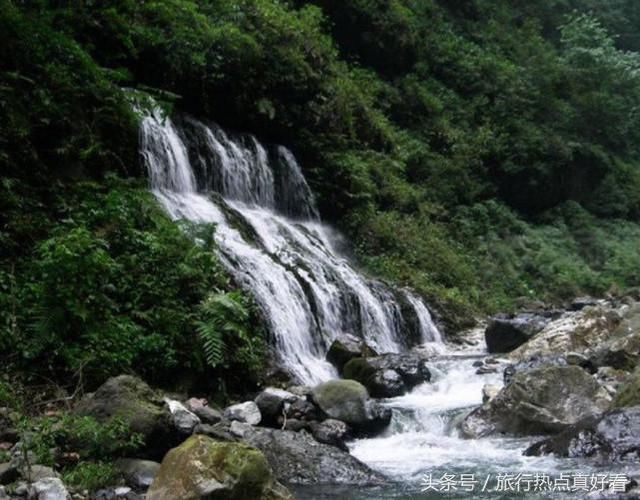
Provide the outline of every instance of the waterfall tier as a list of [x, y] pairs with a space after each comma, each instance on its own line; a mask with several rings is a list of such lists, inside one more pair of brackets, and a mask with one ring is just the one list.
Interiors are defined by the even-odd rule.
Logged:
[[395, 290], [378, 281], [364, 277], [335, 248], [335, 231], [320, 222], [313, 195], [292, 153], [283, 146], [263, 146], [251, 135], [230, 136], [217, 126], [182, 116], [174, 122], [157, 111], [144, 116], [141, 127], [141, 154], [148, 171], [152, 190], [172, 218], [215, 224], [215, 238], [221, 260], [239, 284], [252, 294], [264, 315], [279, 359], [283, 366], [302, 383], [312, 384], [337, 376], [333, 368], [325, 360], [326, 351], [333, 340], [346, 332], [361, 337], [379, 352], [396, 352], [414, 343], [442, 340], [423, 301], [407, 290]]

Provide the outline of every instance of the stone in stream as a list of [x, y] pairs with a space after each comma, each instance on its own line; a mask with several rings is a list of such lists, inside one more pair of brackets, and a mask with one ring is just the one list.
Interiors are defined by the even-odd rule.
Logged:
[[163, 460], [157, 475], [146, 496], [147, 500], [173, 500], [177, 499], [190, 500], [243, 500], [251, 498], [269, 500], [292, 500], [290, 493], [274, 479], [272, 470], [262, 452], [251, 446], [241, 443], [219, 442], [202, 435], [194, 435], [179, 446], [169, 451]]
[[262, 423], [268, 425], [278, 425], [279, 418], [283, 416], [284, 412], [288, 409], [290, 405], [301, 398], [287, 391], [278, 388], [268, 387], [261, 392], [254, 400], [262, 416]]
[[368, 358], [354, 358], [344, 366], [343, 373], [345, 378], [356, 380], [364, 385], [372, 397], [383, 398], [400, 396], [419, 384], [430, 381], [431, 375], [427, 365], [427, 360], [418, 353], [408, 352], [407, 353], [391, 354]]
[[347, 452], [343, 451], [336, 446], [319, 442], [305, 431], [297, 432], [260, 427], [255, 427], [240, 423], [235, 421], [233, 432], [245, 442], [262, 450], [274, 471], [277, 479], [282, 482], [293, 484], [328, 484], [379, 485], [386, 482], [385, 478], [371, 469]]
[[355, 358], [359, 358], [374, 357], [378, 355], [364, 340], [349, 334], [346, 334], [333, 341], [326, 355], [326, 359], [337, 368], [338, 372], [341, 374], [346, 363]]
[[640, 405], [626, 408], [620, 408], [607, 413], [601, 417], [590, 417], [570, 427], [560, 434], [551, 438], [536, 443], [528, 448], [524, 453], [528, 456], [538, 456], [552, 453], [559, 457], [582, 458], [595, 458], [608, 464], [612, 462], [629, 461], [637, 463], [640, 459]]
[[462, 423], [461, 430], [466, 437], [476, 438], [498, 433], [521, 435], [530, 435], [560, 432], [585, 417], [599, 415], [608, 409], [611, 399], [607, 391], [597, 383], [595, 379], [582, 369], [576, 366], [546, 366], [525, 372], [515, 374], [510, 384], [505, 387], [492, 399], [469, 414]]
[[380, 405], [370, 399], [366, 387], [354, 380], [332, 380], [314, 387], [312, 394], [313, 401], [330, 417], [345, 422], [357, 431], [366, 433], [370, 432], [375, 433], [385, 428], [391, 420], [391, 410]]
[[254, 401], [247, 401], [247, 402], [236, 404], [228, 407], [224, 410], [223, 415], [227, 420], [238, 421], [250, 424], [251, 425], [257, 425], [261, 422], [262, 418], [260, 410]]
[[321, 422], [311, 422], [310, 426], [313, 437], [319, 442], [336, 446], [342, 450], [348, 452], [348, 448], [345, 442], [350, 436], [350, 430], [347, 424], [339, 420], [332, 419], [328, 419]]
[[507, 353], [516, 349], [542, 330], [552, 320], [549, 317], [535, 313], [521, 313], [515, 316], [503, 315], [492, 317], [485, 331], [485, 339], [487, 347], [489, 353]]

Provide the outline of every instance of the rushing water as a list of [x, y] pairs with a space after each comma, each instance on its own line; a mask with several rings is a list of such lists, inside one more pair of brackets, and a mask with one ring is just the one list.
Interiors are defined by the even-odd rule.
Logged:
[[410, 338], [422, 341], [439, 339], [439, 334], [424, 303], [408, 290], [395, 290], [378, 281], [363, 277], [335, 248], [334, 232], [320, 221], [314, 198], [292, 153], [282, 146], [265, 147], [250, 135], [231, 136], [213, 124], [206, 124], [191, 118], [180, 118], [177, 123], [155, 111], [144, 117], [141, 128], [141, 153], [148, 170], [152, 190], [173, 218], [215, 224], [215, 237], [221, 258], [236, 280], [252, 294], [261, 308], [267, 321], [280, 363], [303, 383], [312, 384], [338, 376], [325, 359], [325, 354], [331, 342], [345, 332], [358, 335], [380, 352], [396, 352], [407, 347]]
[[[456, 423], [481, 402], [483, 384], [502, 384], [499, 374], [476, 375], [473, 362], [486, 354], [472, 348], [456, 349], [446, 346], [423, 301], [408, 290], [396, 290], [360, 274], [337, 250], [335, 233], [320, 221], [314, 198], [292, 153], [284, 147], [265, 147], [252, 136], [231, 136], [216, 126], [184, 117], [177, 124], [155, 112], [144, 116], [141, 128], [141, 153], [148, 170], [153, 192], [173, 219], [215, 224], [215, 238], [221, 259], [239, 284], [251, 292], [265, 315], [280, 362], [301, 382], [311, 384], [338, 376], [324, 358], [331, 341], [344, 333], [357, 334], [380, 352], [396, 352], [410, 347], [408, 339], [429, 345], [430, 350], [439, 354], [431, 361], [432, 381], [403, 396], [383, 401], [393, 412], [392, 424], [382, 436], [351, 442], [350, 451], [356, 457], [394, 481], [388, 485], [372, 489], [335, 486], [293, 487], [298, 499], [354, 499], [507, 498], [559, 498], [563, 493], [516, 493], [494, 491], [500, 474], [547, 474], [553, 478], [562, 473], [595, 473], [601, 470], [589, 462], [525, 457], [521, 454], [532, 439], [496, 438], [465, 440], [459, 435]], [[457, 488], [442, 493], [442, 478], [452, 474]], [[473, 491], [464, 488], [463, 478], [473, 483]], [[616, 472], [629, 472], [619, 465]]]

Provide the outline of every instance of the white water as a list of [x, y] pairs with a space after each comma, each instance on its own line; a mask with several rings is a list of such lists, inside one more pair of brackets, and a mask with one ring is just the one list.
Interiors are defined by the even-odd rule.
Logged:
[[[338, 376], [324, 358], [332, 340], [346, 333], [358, 335], [379, 352], [396, 352], [407, 347], [406, 338], [412, 337], [432, 341], [440, 340], [439, 334], [424, 303], [409, 291], [394, 291], [382, 283], [363, 277], [336, 249], [332, 230], [320, 222], [314, 198], [292, 153], [282, 146], [268, 149], [251, 136], [232, 137], [217, 127], [189, 118], [181, 119], [179, 125], [155, 112], [144, 116], [141, 127], [141, 153], [149, 173], [152, 190], [172, 218], [215, 224], [215, 237], [221, 258], [238, 283], [251, 293], [264, 313], [281, 364], [303, 383], [312, 384]], [[409, 332], [413, 323], [419, 331]]]

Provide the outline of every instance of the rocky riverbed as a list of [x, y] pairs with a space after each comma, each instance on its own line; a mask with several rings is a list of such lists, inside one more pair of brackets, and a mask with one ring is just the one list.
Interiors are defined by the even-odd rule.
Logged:
[[214, 408], [201, 398], [162, 394], [134, 376], [124, 375], [113, 378], [74, 405], [73, 413], [92, 417], [105, 424], [119, 418], [144, 439], [144, 447], [115, 463], [123, 480], [112, 488], [96, 492], [73, 491], [65, 485], [55, 469], [33, 463], [21, 452], [23, 436], [12, 428], [11, 420], [0, 414], [0, 440], [10, 452], [10, 461], [0, 464], [0, 498], [32, 498], [58, 500], [73, 498], [123, 499], [226, 498], [418, 498], [427, 475], [470, 472], [478, 476], [505, 473], [605, 471], [625, 474], [625, 492], [611, 493], [611, 498], [637, 498], [634, 479], [640, 470], [640, 378], [636, 368], [640, 353], [640, 304], [630, 299], [615, 301], [581, 299], [563, 310], [538, 309], [491, 318], [486, 326], [456, 337], [457, 344], [424, 346], [403, 354], [380, 354], [353, 336], [334, 343], [327, 356], [344, 378], [309, 387], [291, 384], [267, 388], [226, 408]]

